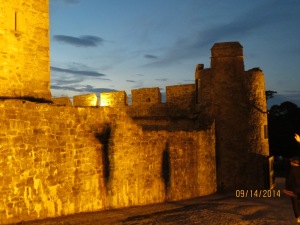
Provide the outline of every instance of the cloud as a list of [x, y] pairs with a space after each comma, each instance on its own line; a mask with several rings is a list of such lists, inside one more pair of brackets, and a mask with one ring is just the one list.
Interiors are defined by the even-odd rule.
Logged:
[[132, 80], [126, 80], [126, 82], [136, 83], [136, 81]]
[[62, 1], [68, 4], [75, 4], [79, 3], [79, 0], [64, 0]]
[[54, 35], [53, 38], [53, 40], [64, 43], [72, 45], [78, 47], [96, 47], [102, 44], [105, 41], [100, 37], [96, 36], [88, 35], [77, 37], [70, 36], [64, 35]]
[[146, 54], [145, 53], [144, 57], [150, 59], [158, 59], [158, 57], [154, 55]]
[[144, 82], [142, 81], [138, 81], [134, 83], [136, 84], [130, 88], [137, 89], [135, 88], [140, 88], [144, 87]]
[[135, 74], [131, 76], [137, 76], [141, 77], [145, 75], [142, 74]]
[[194, 83], [195, 81], [196, 80], [189, 79], [185, 79], [183, 81], [185, 82], [189, 82]]
[[84, 81], [84, 79], [82, 78], [78, 78], [74, 79], [54, 79], [53, 78], [52, 83], [62, 85], [67, 85], [80, 83]]
[[199, 56], [199, 52], [207, 52], [207, 49], [211, 48], [213, 44], [217, 42], [242, 40], [242, 38], [251, 37], [261, 32], [259, 30], [271, 24], [276, 24], [282, 22], [283, 18], [287, 18], [289, 16], [289, 8], [285, 7], [286, 3], [279, 0], [275, 1], [270, 1], [264, 2], [260, 5], [234, 18], [228, 22], [221, 22], [216, 25], [203, 28], [196, 31], [194, 35], [187, 37], [177, 39], [171, 47], [165, 50], [164, 55], [160, 59], [144, 65], [144, 66], [148, 67], [167, 66], [179, 63], [183, 60]]
[[[94, 84], [96, 80], [106, 80], [110, 81], [110, 79], [104, 78], [106, 75], [95, 71], [83, 64], [77, 63], [72, 63], [71, 66], [69, 65], [72, 69], [65, 69], [57, 67], [51, 66], [51, 90], [60, 90], [60, 92], [65, 91], [71, 91], [81, 93], [85, 92], [86, 93], [91, 93], [108, 92], [115, 91], [115, 89], [105, 88], [95, 88], [94, 86], [86, 84], [88, 82]], [[73, 70], [74, 64], [76, 69]]]
[[[57, 72], [66, 73], [74, 75], [86, 76], [91, 77], [98, 77], [96, 78], [102, 77], [107, 75], [94, 71], [82, 70], [65, 69], [51, 66], [53, 67], [51, 67], [51, 72]], [[110, 79], [100, 78], [104, 80], [108, 80]]]
[[164, 82], [169, 80], [167, 78], [163, 78], [161, 79], [154, 79], [157, 81]]
[[51, 85], [51, 89], [56, 90], [60, 90], [71, 91], [83, 93], [83, 92], [88, 93], [95, 93], [108, 92], [112, 92], [117, 91], [116, 89], [100, 88], [96, 88], [90, 85], [78, 86], [65, 86], [55, 85]]

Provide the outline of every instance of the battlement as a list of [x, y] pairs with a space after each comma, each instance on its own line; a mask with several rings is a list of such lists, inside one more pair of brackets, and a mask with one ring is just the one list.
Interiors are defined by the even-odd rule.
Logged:
[[[125, 91], [117, 91], [113, 92], [106, 92], [100, 93], [100, 100], [95, 93], [73, 96], [73, 105], [68, 97], [64, 97], [52, 98], [53, 103], [56, 105], [70, 105], [83, 107], [92, 106], [99, 106], [120, 107], [129, 106], [128, 101], [128, 97]], [[182, 85], [166, 86], [166, 104], [171, 105], [176, 105], [182, 107], [189, 107], [195, 104], [195, 84], [186, 84]], [[152, 88], [145, 88], [135, 89], [131, 90], [132, 106], [145, 105], [162, 104], [162, 95], [158, 87], [154, 87]]]
[[156, 88], [143, 88], [131, 90], [132, 100], [132, 105], [141, 104], [155, 104], [160, 103], [162, 102], [161, 95], [160, 91], [158, 87], [154, 87]]
[[219, 43], [215, 43], [211, 49], [212, 58], [213, 57], [232, 57], [243, 56], [243, 49], [242, 45], [238, 42], [223, 42]]
[[[0, 92], [8, 95], [0, 100], [0, 149], [1, 153], [0, 178], [3, 182], [0, 185], [0, 224], [10, 224], [25, 221], [84, 212], [126, 207], [192, 198], [210, 194], [220, 190], [253, 189], [267, 189], [272, 184], [271, 167], [270, 161], [265, 162], [268, 156], [268, 139], [264, 133], [267, 125], [266, 102], [263, 72], [259, 69], [244, 71], [242, 47], [238, 42], [216, 43], [212, 49], [211, 68], [204, 68], [204, 64], [198, 64], [195, 71], [195, 84], [188, 84], [167, 86], [163, 94], [158, 87], [135, 89], [131, 91], [132, 104], [128, 105], [128, 97], [125, 91], [100, 93], [100, 97], [95, 93], [74, 96], [72, 101], [66, 97], [53, 98], [51, 103], [33, 102], [20, 97], [36, 93], [33, 97], [46, 96], [47, 88], [42, 88], [42, 84], [46, 84], [47, 77], [41, 77], [42, 83], [37, 82], [36, 76], [27, 78], [21, 73], [15, 72], [13, 56], [18, 54], [11, 49], [20, 47], [15, 43], [9, 46], [8, 39], [4, 39], [9, 49], [4, 49], [8, 54], [0, 52], [0, 58], [4, 64], [0, 79], [4, 79], [3, 88]], [[38, 70], [42, 75], [48, 61], [38, 61]], [[14, 31], [7, 36], [19, 38], [24, 34], [18, 31]], [[32, 0], [28, 0], [26, 5], [38, 9]], [[41, 49], [40, 43], [29, 48]], [[17, 64], [26, 56], [22, 55], [16, 60]], [[166, 102], [162, 102], [162, 94], [166, 95]], [[28, 67], [36, 75], [36, 68]], [[13, 83], [9, 86], [10, 79], [16, 79]], [[3, 33], [0, 26], [0, 38]], [[43, 29], [42, 36], [47, 32]], [[45, 54], [44, 50], [38, 56]], [[37, 17], [44, 16], [38, 13]]]
[[101, 98], [100, 106], [109, 106], [113, 107], [126, 106], [128, 105], [128, 97], [125, 91], [115, 91], [117, 92], [112, 92], [100, 93], [100, 100]]

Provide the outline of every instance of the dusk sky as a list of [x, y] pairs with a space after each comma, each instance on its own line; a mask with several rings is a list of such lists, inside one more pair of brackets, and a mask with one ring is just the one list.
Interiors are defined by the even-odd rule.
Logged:
[[268, 101], [269, 106], [286, 101], [290, 101], [300, 106], [300, 0], [158, 0], [50, 0], [51, 70], [51, 90], [53, 97], [71, 96], [89, 93], [95, 93], [119, 90], [125, 90], [129, 97], [132, 89], [147, 87], [159, 87], [164, 95], [165, 86], [194, 83], [194, 72], [196, 64], [203, 63], [206, 69], [210, 67], [210, 49], [215, 42], [238, 41], [243, 45], [245, 70], [260, 66], [265, 75], [266, 90], [278, 91], [274, 98]]

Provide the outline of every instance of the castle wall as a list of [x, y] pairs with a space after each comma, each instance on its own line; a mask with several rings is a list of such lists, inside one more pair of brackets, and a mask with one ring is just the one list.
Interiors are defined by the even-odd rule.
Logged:
[[269, 155], [268, 137], [267, 118], [267, 110], [265, 90], [264, 79], [264, 74], [260, 69], [256, 68], [246, 72], [245, 76], [248, 89], [247, 91], [248, 95], [249, 107], [248, 116], [250, 132], [249, 137], [251, 137], [249, 140], [249, 152], [267, 156]]
[[71, 98], [65, 97], [58, 97], [56, 98], [51, 98], [51, 100], [54, 104], [59, 105], [71, 106], [72, 104], [71, 100], [69, 99]]
[[50, 99], [51, 95], [49, 81], [50, 83], [49, 45], [49, 29], [48, 0], [43, 1], [29, 0], [16, 0], [14, 1], [1, 1], [0, 6], [0, 87], [0, 97], [10, 97], [14, 98], [27, 97]]
[[128, 99], [127, 95], [125, 91], [115, 91], [117, 92], [112, 92], [100, 93], [100, 105], [103, 106], [113, 106], [111, 107], [118, 106], [127, 106], [128, 104]]
[[212, 125], [202, 130], [171, 129], [168, 131], [160, 129], [155, 130], [145, 130], [130, 117], [125, 108], [100, 107], [96, 108], [86, 107], [56, 106], [49, 104], [40, 104], [18, 100], [7, 100], [0, 102], [0, 216], [1, 224], [58, 216], [76, 213], [147, 204], [176, 200], [206, 195], [216, 191], [215, 145], [214, 126]]
[[184, 84], [186, 85], [181, 85], [167, 86], [166, 89], [166, 102], [170, 104], [176, 105], [176, 106], [181, 108], [185, 110], [188, 109], [190, 109], [190, 107], [195, 105], [195, 84]]
[[97, 98], [96, 94], [92, 93], [93, 94], [88, 94], [73, 96], [73, 105], [76, 106], [99, 106], [98, 98]]
[[142, 88], [138, 89], [135, 89], [131, 90], [132, 100], [132, 105], [141, 104], [152, 104], [161, 103], [161, 94], [159, 88]]
[[265, 93], [263, 75], [257, 73], [244, 71], [243, 52], [242, 46], [237, 42], [231, 42], [227, 43], [218, 43], [213, 46], [212, 50], [211, 69], [200, 72], [200, 76], [210, 72], [213, 85], [211, 87], [213, 98], [213, 104], [210, 105], [210, 111], [215, 119], [216, 127], [217, 182], [219, 190], [232, 190], [239, 189], [264, 188], [265, 184], [264, 159], [269, 155], [267, 139], [262, 136], [261, 130], [266, 121], [266, 114], [261, 114], [255, 105], [261, 110], [266, 111], [266, 100], [263, 93]]

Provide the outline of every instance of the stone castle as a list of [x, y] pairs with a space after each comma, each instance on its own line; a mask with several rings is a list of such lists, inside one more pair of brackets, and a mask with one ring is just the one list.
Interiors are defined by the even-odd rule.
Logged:
[[49, 49], [49, 23], [48, 0], [39, 1], [31, 0], [14, 0], [12, 4], [7, 1], [0, 2], [0, 59], [0, 86], [0, 224], [6, 224], [78, 213], [141, 205], [185, 199], [211, 194], [219, 190], [254, 189], [273, 188], [272, 167], [272, 159], [269, 155], [268, 145], [266, 103], [263, 72], [258, 68], [245, 71], [243, 60], [243, 47], [237, 42], [216, 43], [211, 50], [211, 68], [205, 68], [201, 63], [196, 66], [194, 84], [166, 86], [166, 102], [162, 103], [159, 88], [145, 88], [132, 90], [132, 104], [128, 105], [127, 94], [123, 91], [100, 94], [100, 101], [95, 94], [74, 96], [73, 103], [67, 98], [51, 98], [50, 88]]

